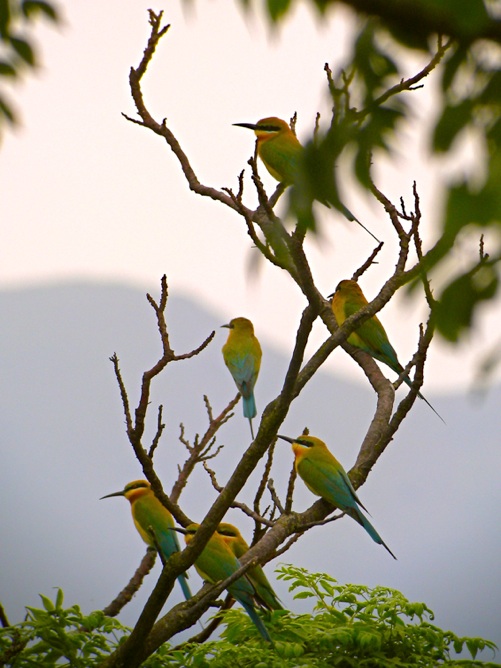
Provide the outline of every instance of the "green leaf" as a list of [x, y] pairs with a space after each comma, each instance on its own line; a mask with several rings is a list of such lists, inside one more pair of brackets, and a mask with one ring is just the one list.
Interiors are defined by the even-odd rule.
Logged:
[[436, 152], [446, 152], [450, 149], [453, 142], [457, 136], [468, 124], [472, 122], [472, 113], [475, 105], [471, 99], [466, 99], [456, 105], [448, 105], [444, 108], [443, 112], [434, 129], [432, 141], [433, 150]]
[[[472, 192], [466, 182], [450, 188], [446, 208], [445, 220], [442, 239], [440, 243], [447, 248], [451, 248], [458, 233], [465, 227], [472, 224], [483, 226], [488, 226], [491, 222], [499, 220], [501, 191], [495, 184], [490, 181], [478, 192]], [[491, 174], [495, 172], [494, 167]]]
[[477, 653], [479, 649], [479, 643], [477, 638], [467, 638], [466, 641], [466, 645], [473, 659], [475, 659]]
[[64, 601], [64, 593], [62, 589], [58, 588], [57, 594], [56, 597], [56, 601], [55, 605], [57, 609], [61, 609]]
[[468, 0], [458, 3], [458, 0], [420, 0], [420, 2], [437, 25], [444, 23], [454, 26], [454, 31], [462, 38], [467, 39], [471, 36], [473, 37], [485, 27], [489, 23], [489, 19], [486, 9], [485, 4], [483, 0]]
[[428, 35], [423, 31], [416, 31], [413, 20], [409, 20], [404, 23], [403, 21], [393, 22], [389, 21], [385, 24], [392, 36], [406, 48], [409, 48], [427, 52], [429, 51], [429, 46]]
[[35, 54], [33, 49], [31, 45], [24, 39], [19, 38], [15, 37], [11, 37], [9, 41], [11, 45], [16, 52], [25, 62], [31, 66], [35, 66], [36, 62]]
[[486, 264], [475, 268], [469, 272], [460, 276], [446, 287], [436, 306], [436, 320], [437, 328], [446, 339], [453, 342], [458, 340], [463, 331], [471, 328], [476, 307], [483, 301], [491, 299], [495, 296], [498, 285], [498, 278], [494, 268]]
[[489, 15], [487, 11], [485, 0], [469, 0], [461, 4], [461, 11], [458, 10], [457, 0], [446, 0], [451, 15], [454, 16], [461, 30], [468, 35], [475, 36], [490, 22]]
[[445, 63], [442, 78], [442, 89], [445, 93], [450, 88], [455, 78], [458, 71], [465, 62], [467, 55], [466, 47], [459, 45], [453, 51], [449, 51], [449, 56]]
[[275, 23], [285, 16], [289, 9], [291, 4], [291, 0], [267, 0], [267, 7], [271, 20]]
[[9, 62], [5, 61], [0, 61], [0, 76], [10, 76], [15, 77], [17, 76], [17, 72], [16, 70]]
[[47, 615], [47, 611], [42, 609], [35, 608], [30, 606], [26, 606], [26, 608], [34, 619], [39, 622], [41, 619], [45, 619]]
[[10, 4], [9, 0], [0, 0], [0, 36], [5, 39], [9, 33], [9, 29], [11, 18]]
[[43, 606], [47, 612], [52, 612], [55, 610], [55, 606], [53, 602], [52, 602], [50, 598], [42, 594], [39, 594], [40, 597], [42, 601]]
[[60, 18], [58, 13], [55, 7], [49, 3], [42, 0], [26, 0], [21, 4], [22, 11], [26, 18], [31, 19], [32, 17], [36, 17], [40, 14], [42, 14], [55, 23], [59, 22]]
[[314, 597], [314, 594], [312, 592], [308, 591], [302, 591], [304, 592], [299, 592], [294, 595], [294, 599], [303, 599], [310, 598]]
[[495, 105], [501, 103], [501, 71], [487, 72], [488, 80], [483, 90], [478, 97], [479, 101], [483, 104], [489, 105], [493, 104]]

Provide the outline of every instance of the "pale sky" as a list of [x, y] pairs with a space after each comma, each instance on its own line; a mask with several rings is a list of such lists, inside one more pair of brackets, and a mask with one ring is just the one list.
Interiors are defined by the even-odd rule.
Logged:
[[[120, 1], [94, 2], [74, 0], [63, 3], [64, 29], [38, 28], [42, 68], [14, 91], [23, 126], [14, 133], [7, 133], [0, 151], [0, 175], [2, 186], [2, 242], [0, 248], [0, 289], [79, 278], [124, 281], [155, 291], [161, 274], [167, 274], [171, 291], [190, 295], [221, 313], [222, 323], [239, 314], [253, 319], [258, 335], [283, 348], [290, 349], [304, 301], [297, 288], [278, 270], [262, 263], [259, 274], [251, 278], [247, 270], [254, 253], [242, 219], [223, 206], [190, 193], [175, 158], [161, 138], [125, 120], [120, 113], [135, 114], [128, 87], [128, 68], [137, 65], [147, 40], [149, 0]], [[146, 105], [157, 121], [166, 117], [203, 184], [237, 188], [237, 178], [254, 149], [253, 133], [231, 125], [273, 115], [288, 119], [296, 110], [298, 137], [307, 139], [319, 110], [327, 122], [329, 110], [323, 67], [327, 61], [333, 68], [340, 62], [349, 33], [350, 16], [342, 9], [321, 23], [301, 8], [275, 35], [255, 16], [246, 20], [234, 1], [193, 2], [192, 11], [183, 11], [181, 0], [164, 1], [165, 20], [173, 25], [160, 44], [143, 84]], [[402, 195], [411, 207], [412, 181], [417, 179], [423, 213], [424, 244], [435, 239], [434, 225], [439, 215], [437, 184], [446, 168], [423, 157], [426, 140], [423, 131], [433, 112], [431, 80], [425, 89], [411, 94], [416, 104], [415, 119], [404, 128], [391, 164], [377, 165], [378, 185], [396, 202]], [[334, 213], [323, 210], [324, 238], [309, 245], [311, 264], [319, 289], [328, 295], [342, 278], [349, 277], [372, 250], [372, 238]], [[499, 299], [478, 321], [474, 338], [457, 349], [438, 342], [432, 346], [425, 378], [426, 393], [469, 387], [477, 358], [495, 342], [501, 320]], [[372, 299], [395, 264], [395, 244], [382, 208], [354, 188], [347, 188], [346, 203], [386, 243], [377, 268], [366, 274], [361, 283], [367, 297]], [[420, 302], [388, 304], [381, 317], [404, 365], [413, 353], [423, 312]], [[339, 350], [328, 363], [330, 369], [363, 380], [353, 362]], [[459, 264], [467, 260], [478, 249], [462, 246], [455, 254]], [[250, 179], [246, 181], [245, 203], [256, 202]], [[270, 194], [276, 184], [262, 167], [261, 174]], [[465, 163], [456, 157], [449, 167], [463, 170]], [[314, 341], [319, 342], [326, 334], [319, 324]]]

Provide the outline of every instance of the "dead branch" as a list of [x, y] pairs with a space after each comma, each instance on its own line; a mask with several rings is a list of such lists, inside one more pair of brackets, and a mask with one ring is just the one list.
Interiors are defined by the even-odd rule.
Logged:
[[215, 444], [215, 436], [220, 427], [227, 422], [232, 415], [232, 410], [238, 402], [241, 394], [237, 394], [235, 398], [229, 403], [217, 417], [213, 418], [212, 408], [209, 402], [208, 397], [204, 395], [204, 400], [206, 407], [209, 420], [209, 425], [201, 439], [195, 438], [195, 442], [192, 447], [183, 437], [183, 428], [181, 424], [182, 431], [180, 439], [188, 450], [189, 454], [182, 467], [178, 469], [179, 473], [171, 491], [170, 498], [173, 502], [177, 502], [184, 487], [185, 487], [191, 473], [197, 464], [212, 458], [218, 454], [222, 446], [218, 447], [215, 452], [211, 454], [211, 451]]
[[149, 573], [155, 564], [156, 556], [156, 550], [148, 548], [141, 561], [140, 565], [137, 569], [127, 585], [107, 607], [103, 608], [103, 613], [108, 616], [113, 617], [117, 616], [124, 606], [130, 602], [141, 586], [145, 576]]

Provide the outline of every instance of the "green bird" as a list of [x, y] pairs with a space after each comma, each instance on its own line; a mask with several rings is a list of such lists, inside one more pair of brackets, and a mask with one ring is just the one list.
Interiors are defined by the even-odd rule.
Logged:
[[[145, 480], [136, 480], [127, 484], [122, 491], [112, 493], [102, 497], [102, 499], [120, 496], [124, 497], [130, 502], [133, 521], [136, 528], [145, 543], [158, 550], [163, 563], [167, 561], [172, 554], [180, 551], [179, 543], [176, 535], [172, 530], [174, 523], [172, 515], [162, 504], [155, 495], [149, 482]], [[178, 580], [184, 595], [187, 600], [193, 597], [187, 582], [187, 573], [179, 575]]]
[[[261, 566], [257, 564], [249, 568], [246, 574], [254, 588], [257, 596], [263, 606], [270, 610], [284, 610], [283, 606], [276, 595]], [[249, 546], [236, 526], [228, 523], [221, 523], [218, 527], [217, 532], [223, 539], [226, 544], [239, 560], [248, 550]]]
[[[242, 566], [235, 555], [225, 542], [222, 536], [215, 532], [211, 537], [202, 552], [196, 560], [194, 566], [201, 577], [206, 581], [214, 584], [229, 577]], [[244, 575], [228, 586], [228, 591], [243, 607], [258, 630], [263, 639], [271, 643], [271, 638], [263, 622], [257, 613], [255, 608], [256, 592], [249, 579]], [[194, 523], [189, 525], [184, 529], [177, 528], [174, 530], [184, 533], [186, 544], [190, 543], [200, 525]]]
[[364, 528], [374, 541], [384, 547], [395, 560], [396, 558], [374, 527], [360, 509], [367, 510], [358, 497], [344, 468], [329, 450], [324, 442], [313, 436], [303, 435], [295, 439], [285, 436], [278, 435], [279, 438], [292, 444], [292, 449], [295, 456], [295, 470], [312, 493], [321, 497], [351, 517]]
[[222, 348], [224, 361], [231, 374], [242, 397], [243, 405], [243, 415], [249, 419], [252, 439], [254, 437], [252, 418], [256, 417], [257, 412], [254, 394], [254, 387], [260, 370], [262, 351], [258, 340], [254, 334], [254, 328], [252, 323], [249, 319], [242, 317], [232, 318], [229, 323], [221, 326], [230, 330], [227, 341]]
[[[397, 355], [389, 340], [385, 329], [375, 314], [358, 327], [347, 339], [348, 343], [363, 350], [377, 360], [385, 364], [400, 376], [405, 370], [398, 360]], [[358, 284], [353, 280], [341, 280], [332, 296], [332, 310], [336, 319], [338, 326], [342, 325], [346, 319], [369, 304]], [[443, 419], [426, 398], [418, 391], [418, 395], [445, 424]], [[402, 378], [408, 386], [412, 388], [412, 382], [406, 373]]]
[[[300, 163], [304, 149], [286, 121], [276, 117], [269, 117], [259, 120], [256, 124], [246, 123], [236, 123], [235, 126], [251, 129], [255, 132], [258, 155], [271, 175], [278, 181], [287, 186], [297, 183]], [[357, 223], [379, 243], [378, 238], [360, 222], [349, 209], [339, 202], [333, 202], [323, 201], [322, 203], [328, 207], [332, 204], [336, 205], [347, 219]]]

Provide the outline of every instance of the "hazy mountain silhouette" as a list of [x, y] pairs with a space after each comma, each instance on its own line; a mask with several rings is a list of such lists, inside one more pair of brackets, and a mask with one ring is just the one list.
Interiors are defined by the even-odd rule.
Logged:
[[[52, 596], [51, 587], [63, 587], [67, 604], [79, 603], [85, 611], [105, 606], [128, 580], [145, 550], [132, 525], [127, 502], [119, 498], [99, 502], [99, 497], [122, 488], [127, 481], [144, 476], [126, 440], [122, 407], [109, 356], [117, 352], [133, 409], [137, 402], [141, 374], [158, 360], [160, 345], [154, 314], [141, 290], [124, 285], [71, 283], [1, 292], [2, 333], [0, 339], [0, 415], [2, 456], [0, 472], [1, 534], [0, 598], [13, 622], [22, 619], [24, 605], [38, 605], [38, 592]], [[499, 530], [501, 395], [499, 386], [478, 403], [465, 396], [427, 396], [445, 418], [447, 427], [420, 401], [359, 493], [381, 535], [398, 557], [396, 563], [350, 519], [314, 529], [281, 559], [348, 581], [399, 588], [409, 599], [425, 601], [437, 614], [436, 623], [461, 635], [483, 635], [501, 644], [499, 621], [501, 538]], [[228, 332], [218, 329], [225, 320], [189, 299], [174, 295], [168, 299], [167, 315], [171, 342], [177, 354], [198, 346], [214, 329], [217, 337], [199, 357], [169, 365], [154, 387], [147, 437], [155, 431], [157, 405], [162, 402], [167, 428], [155, 459], [167, 491], [186, 452], [178, 437], [181, 422], [190, 441], [208, 425], [202, 396], [206, 394], [217, 414], [237, 392], [222, 360], [220, 349]], [[347, 469], [352, 465], [376, 401], [369, 386], [318, 373], [293, 406], [281, 432], [294, 436], [305, 427], [326, 440]], [[237, 404], [234, 417], [219, 433], [218, 442], [226, 447], [211, 464], [223, 484], [249, 442], [249, 427]], [[273, 351], [260, 336], [265, 355], [255, 394], [259, 412], [281, 389], [289, 351]], [[204, 471], [197, 471], [181, 500], [184, 510], [198, 522], [216, 496]], [[278, 445], [273, 474], [277, 489], [283, 493], [292, 461], [289, 446]], [[151, 576], [142, 591], [120, 617], [132, 625], [155, 577]], [[309, 610], [308, 602], [294, 602], [281, 582], [276, 585], [280, 596], [292, 610]], [[297, 510], [306, 508], [314, 497], [300, 484], [294, 497]], [[228, 517], [250, 534], [250, 523], [234, 510]], [[250, 478], [241, 497], [249, 501], [260, 472]]]

